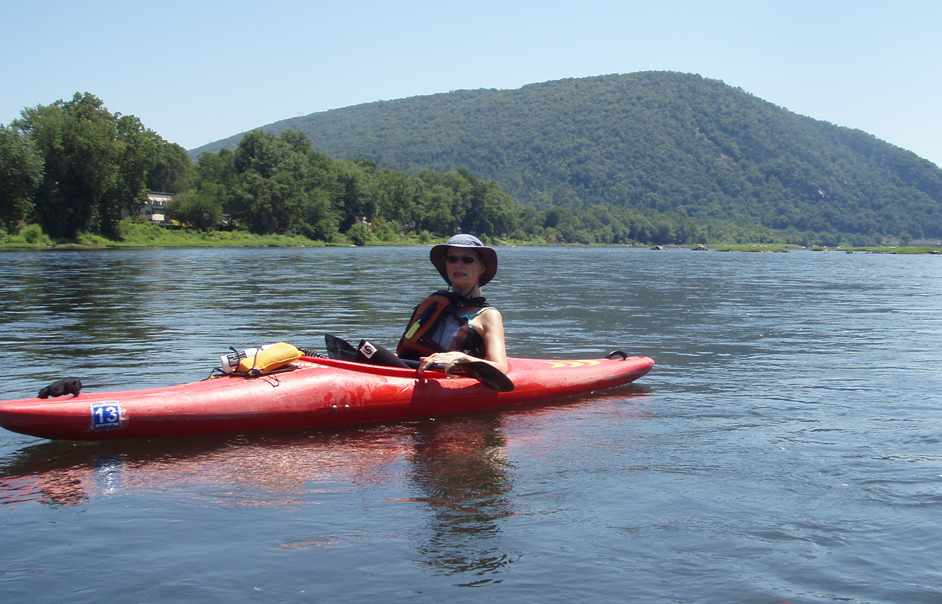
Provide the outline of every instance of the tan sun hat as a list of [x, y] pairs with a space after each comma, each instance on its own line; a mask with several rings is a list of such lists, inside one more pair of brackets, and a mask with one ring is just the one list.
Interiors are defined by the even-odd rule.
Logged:
[[447, 283], [451, 285], [447, 275], [446, 264], [446, 258], [449, 247], [475, 249], [484, 265], [484, 270], [479, 280], [479, 285], [483, 286], [494, 278], [498, 264], [496, 251], [492, 248], [484, 245], [477, 237], [467, 234], [456, 234], [445, 243], [433, 246], [430, 251], [430, 260]]

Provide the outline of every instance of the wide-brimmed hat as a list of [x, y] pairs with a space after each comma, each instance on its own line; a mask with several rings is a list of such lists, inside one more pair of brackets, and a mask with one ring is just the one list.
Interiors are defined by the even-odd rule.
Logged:
[[447, 283], [451, 285], [447, 275], [446, 264], [447, 251], [449, 247], [462, 248], [467, 248], [475, 250], [484, 265], [484, 270], [479, 280], [479, 285], [484, 285], [494, 278], [498, 264], [496, 251], [492, 248], [484, 245], [477, 237], [467, 234], [456, 234], [445, 243], [433, 246], [430, 251], [430, 260]]

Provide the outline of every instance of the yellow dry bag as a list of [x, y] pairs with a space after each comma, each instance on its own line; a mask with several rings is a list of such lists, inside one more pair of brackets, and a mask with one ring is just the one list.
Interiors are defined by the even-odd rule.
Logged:
[[226, 373], [233, 373], [254, 376], [263, 375], [284, 367], [301, 357], [302, 353], [297, 347], [285, 342], [265, 345], [257, 348], [251, 348], [235, 353], [220, 356], [222, 370]]

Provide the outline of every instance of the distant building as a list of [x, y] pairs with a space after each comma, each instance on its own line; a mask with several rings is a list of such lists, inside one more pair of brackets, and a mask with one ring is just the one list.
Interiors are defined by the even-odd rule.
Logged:
[[167, 223], [166, 213], [169, 205], [173, 202], [174, 198], [173, 194], [163, 192], [147, 191], [144, 201], [141, 207], [141, 215], [151, 222], [157, 224], [163, 224]]

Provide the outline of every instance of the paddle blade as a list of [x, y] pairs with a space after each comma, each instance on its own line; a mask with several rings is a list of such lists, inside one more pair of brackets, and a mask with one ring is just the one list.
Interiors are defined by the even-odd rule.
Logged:
[[470, 376], [478, 380], [487, 387], [499, 392], [508, 392], [514, 390], [514, 384], [507, 375], [488, 363], [481, 361], [471, 361], [469, 362], [462, 362], [454, 366], [452, 372], [458, 374]]

